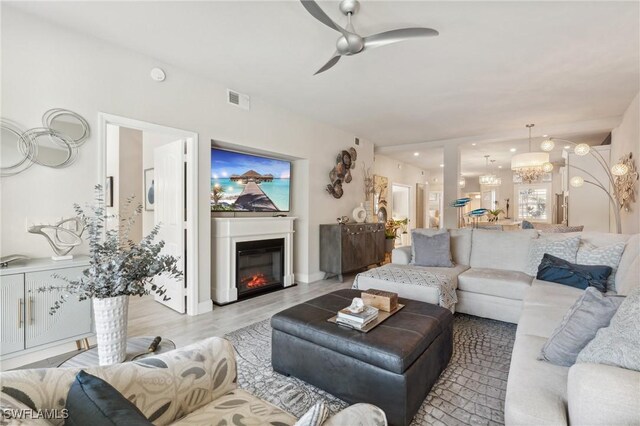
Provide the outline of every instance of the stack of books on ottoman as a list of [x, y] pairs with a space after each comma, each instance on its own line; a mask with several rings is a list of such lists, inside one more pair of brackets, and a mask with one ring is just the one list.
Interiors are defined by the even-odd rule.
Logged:
[[341, 309], [337, 314], [336, 323], [350, 327], [359, 330], [378, 318], [379, 310], [372, 306], [364, 306], [364, 309], [360, 312], [353, 312], [348, 308]]

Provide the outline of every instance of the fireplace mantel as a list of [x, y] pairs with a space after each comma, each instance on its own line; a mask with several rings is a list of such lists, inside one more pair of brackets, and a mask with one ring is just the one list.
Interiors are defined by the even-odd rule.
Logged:
[[211, 217], [212, 247], [212, 261], [211, 265], [212, 289], [212, 297], [215, 304], [222, 305], [238, 301], [238, 293], [235, 285], [236, 281], [236, 244], [240, 242], [284, 238], [284, 288], [294, 285], [293, 264], [293, 226], [295, 217]]

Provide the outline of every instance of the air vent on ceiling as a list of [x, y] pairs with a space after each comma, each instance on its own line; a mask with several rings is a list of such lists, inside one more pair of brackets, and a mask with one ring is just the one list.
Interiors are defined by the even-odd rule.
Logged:
[[227, 102], [230, 104], [246, 110], [250, 110], [250, 97], [248, 96], [229, 89], [227, 89]]

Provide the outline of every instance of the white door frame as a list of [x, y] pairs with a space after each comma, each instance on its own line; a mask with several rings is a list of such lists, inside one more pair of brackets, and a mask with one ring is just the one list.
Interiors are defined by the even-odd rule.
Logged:
[[150, 132], [171, 135], [178, 139], [183, 138], [187, 140], [185, 160], [188, 164], [186, 180], [186, 199], [187, 209], [186, 226], [187, 240], [186, 249], [187, 253], [185, 267], [187, 301], [186, 306], [186, 314], [191, 315], [198, 315], [199, 295], [198, 284], [199, 280], [198, 257], [198, 133], [151, 123], [119, 116], [100, 112], [98, 118], [99, 142], [99, 175], [104, 183], [106, 179], [106, 173], [107, 125], [112, 125]]

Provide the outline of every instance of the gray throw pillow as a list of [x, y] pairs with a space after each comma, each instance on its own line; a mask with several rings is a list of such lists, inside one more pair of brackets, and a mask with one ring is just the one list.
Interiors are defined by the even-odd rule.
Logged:
[[554, 256], [572, 263], [577, 263], [576, 258], [580, 242], [580, 236], [561, 237], [557, 237], [555, 233], [552, 237], [542, 236], [540, 238], [532, 240], [530, 245], [527, 269], [526, 274], [536, 277], [539, 266], [545, 253]]
[[454, 267], [451, 260], [450, 241], [450, 234], [446, 232], [430, 236], [414, 232], [412, 235], [413, 245], [415, 252], [414, 264], [417, 266], [438, 267]]
[[609, 325], [612, 318], [625, 298], [621, 296], [606, 296], [594, 287], [588, 287], [583, 294], [574, 304], [565, 315], [559, 326], [553, 332], [543, 347], [538, 357], [539, 360], [544, 360], [554, 364], [568, 367], [574, 364], [581, 350], [595, 337], [598, 330]]
[[599, 330], [594, 338], [578, 355], [577, 362], [602, 364], [620, 367], [640, 372], [640, 288], [636, 288], [624, 300], [608, 326]]
[[412, 236], [411, 255], [411, 264], [415, 264], [415, 246], [413, 243], [414, 240], [413, 237], [416, 234], [431, 236], [450, 232], [446, 229], [432, 228], [416, 228], [411, 231]]

